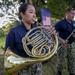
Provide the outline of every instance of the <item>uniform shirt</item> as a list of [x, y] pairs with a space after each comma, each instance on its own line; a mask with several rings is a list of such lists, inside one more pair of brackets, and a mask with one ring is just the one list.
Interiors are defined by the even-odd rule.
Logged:
[[[65, 19], [64, 19], [60, 21], [55, 24], [55, 28], [57, 32], [58, 32], [60, 37], [65, 40], [67, 39], [67, 38], [72, 32], [75, 27], [73, 25], [74, 22], [73, 21], [70, 23]], [[71, 36], [69, 40], [68, 39], [69, 43], [70, 45], [75, 39], [75, 38]]]
[[[25, 52], [23, 48], [22, 39], [26, 34], [29, 30], [27, 29], [23, 23], [22, 23], [16, 27], [12, 28], [9, 32], [6, 38], [6, 40], [5, 51], [6, 51], [8, 47], [14, 47], [15, 48], [18, 55], [25, 57], [29, 57]], [[31, 25], [32, 28], [36, 26], [35, 25]], [[31, 48], [30, 46], [29, 48]]]

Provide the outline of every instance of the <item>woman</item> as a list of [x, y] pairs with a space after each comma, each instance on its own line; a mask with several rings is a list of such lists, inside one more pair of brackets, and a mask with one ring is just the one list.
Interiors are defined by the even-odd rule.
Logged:
[[[35, 25], [34, 25], [36, 17], [36, 12], [34, 6], [30, 4], [26, 3], [22, 4], [21, 5], [19, 8], [19, 16], [21, 17], [19, 17], [21, 20], [20, 26], [19, 24], [17, 27], [11, 29], [8, 34], [6, 38], [6, 41], [5, 52], [9, 46], [10, 48], [10, 46], [15, 48], [16, 49], [16, 53], [21, 56], [24, 57], [29, 57], [25, 52], [23, 48], [22, 42], [22, 38], [25, 36], [28, 31], [37, 26]], [[25, 68], [18, 73], [18, 75], [42, 75], [42, 64], [40, 63], [36, 63], [38, 64], [34, 64]], [[51, 27], [50, 29], [53, 31], [55, 29]], [[55, 34], [55, 31], [54, 32]]]

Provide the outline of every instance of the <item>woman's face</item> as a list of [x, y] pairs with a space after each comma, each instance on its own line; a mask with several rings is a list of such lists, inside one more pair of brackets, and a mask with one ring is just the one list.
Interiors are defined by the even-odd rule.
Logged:
[[23, 21], [29, 24], [34, 24], [36, 18], [36, 14], [34, 6], [30, 5], [29, 4], [25, 13], [24, 13], [22, 17]]

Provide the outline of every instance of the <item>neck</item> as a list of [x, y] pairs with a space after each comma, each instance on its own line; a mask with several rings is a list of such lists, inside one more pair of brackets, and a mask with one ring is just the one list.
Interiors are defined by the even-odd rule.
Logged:
[[70, 24], [72, 21], [73, 20], [66, 19]]
[[30, 30], [31, 28], [31, 24], [27, 24], [29, 23], [23, 21], [24, 24], [27, 29]]
[[70, 16], [67, 16], [65, 17], [68, 22], [71, 23], [72, 21], [73, 20], [68, 17]]

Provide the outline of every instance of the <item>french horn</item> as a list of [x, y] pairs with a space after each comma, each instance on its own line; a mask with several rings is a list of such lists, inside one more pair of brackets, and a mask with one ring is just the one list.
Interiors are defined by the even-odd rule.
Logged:
[[[18, 55], [17, 55], [15, 51], [9, 48], [6, 50], [5, 54], [4, 63], [4, 67], [6, 75], [16, 75], [18, 71], [19, 71], [24, 68], [30, 65], [46, 61], [47, 60], [53, 56], [56, 52], [58, 45], [58, 40], [57, 36], [54, 36], [54, 35], [50, 37], [51, 33], [48, 29], [46, 29], [42, 26], [38, 26], [34, 28], [29, 31], [22, 40], [24, 51], [30, 56], [27, 58], [22, 57]], [[31, 46], [31, 49], [29, 49], [29, 46]]]

